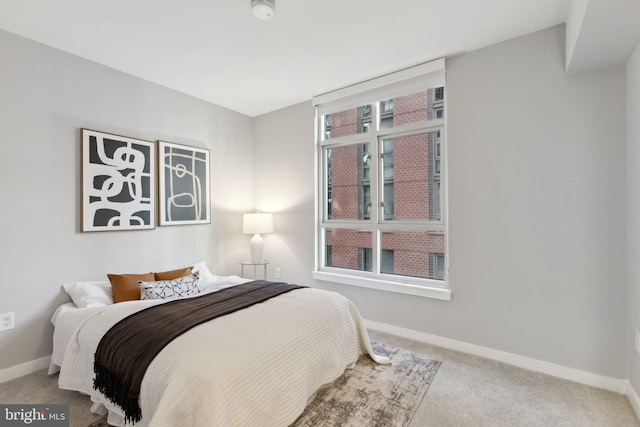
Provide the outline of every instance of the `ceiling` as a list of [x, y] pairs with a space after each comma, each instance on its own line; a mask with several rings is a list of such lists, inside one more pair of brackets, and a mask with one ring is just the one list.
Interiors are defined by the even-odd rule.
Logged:
[[437, 58], [469, 51], [566, 22], [572, 0], [299, 0], [276, 0], [276, 14], [271, 21], [261, 21], [251, 16], [249, 0], [1, 0], [0, 5], [0, 28], [56, 48], [250, 116], [255, 116], [307, 100], [316, 95]]

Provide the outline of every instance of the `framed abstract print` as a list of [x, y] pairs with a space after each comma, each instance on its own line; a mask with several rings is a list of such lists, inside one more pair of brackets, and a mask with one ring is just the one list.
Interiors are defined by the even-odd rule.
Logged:
[[210, 173], [209, 150], [186, 146], [158, 140], [159, 164], [159, 225], [177, 225], [210, 223]]
[[82, 231], [103, 231], [151, 229], [155, 228], [156, 209], [155, 211], [155, 146], [153, 142], [86, 129], [82, 129]]

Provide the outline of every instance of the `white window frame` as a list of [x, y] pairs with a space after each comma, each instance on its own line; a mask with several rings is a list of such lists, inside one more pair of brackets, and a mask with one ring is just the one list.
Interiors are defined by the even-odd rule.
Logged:
[[[374, 123], [369, 132], [330, 139], [326, 139], [320, 121], [324, 115], [342, 111], [366, 104], [371, 104], [374, 121], [379, 120], [378, 108], [381, 102], [396, 97], [444, 85], [445, 64], [444, 58], [315, 97], [313, 101], [316, 108], [315, 124], [316, 162], [316, 213], [315, 246], [316, 250], [314, 279], [399, 293], [446, 300], [451, 300], [448, 272], [449, 268], [447, 194], [446, 138], [445, 113], [443, 118], [392, 128], [379, 129], [379, 123]], [[376, 160], [377, 167], [372, 167], [370, 181], [379, 183], [378, 175], [384, 173], [383, 161], [377, 161], [383, 140], [390, 137], [395, 138], [423, 133], [427, 134], [436, 130], [440, 130], [441, 197], [440, 201], [441, 215], [439, 220], [419, 221], [385, 221], [380, 203], [383, 198], [384, 185], [379, 185], [376, 191], [371, 191], [371, 201], [374, 207], [369, 220], [328, 220], [324, 195], [327, 187], [325, 149], [351, 145], [359, 143], [369, 143], [370, 152]], [[382, 234], [387, 231], [444, 232], [445, 274], [444, 281], [439, 280], [381, 273], [376, 255], [381, 245]], [[341, 229], [372, 231], [373, 272], [363, 271], [326, 266], [325, 254], [326, 246], [324, 229]]]

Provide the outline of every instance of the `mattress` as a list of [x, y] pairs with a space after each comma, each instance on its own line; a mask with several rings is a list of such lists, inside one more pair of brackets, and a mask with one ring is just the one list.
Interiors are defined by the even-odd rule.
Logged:
[[[193, 328], [170, 343], [150, 364], [142, 381], [139, 402], [143, 417], [135, 426], [172, 426], [179, 425], [202, 426], [288, 426], [301, 414], [307, 404], [321, 387], [334, 381], [356, 362], [360, 354], [366, 353], [379, 363], [389, 363], [388, 359], [374, 354], [362, 319], [353, 303], [338, 293], [306, 287], [287, 293], [250, 307], [215, 319]], [[54, 350], [50, 372], [60, 369], [59, 386], [64, 389], [76, 390], [89, 395], [94, 403], [93, 412], [109, 412], [108, 422], [113, 425], [124, 425], [123, 410], [93, 388], [93, 364], [95, 351], [102, 336], [121, 319], [147, 307], [165, 302], [161, 300], [123, 302], [106, 306], [79, 309], [67, 304], [60, 307], [52, 319], [55, 325]]]

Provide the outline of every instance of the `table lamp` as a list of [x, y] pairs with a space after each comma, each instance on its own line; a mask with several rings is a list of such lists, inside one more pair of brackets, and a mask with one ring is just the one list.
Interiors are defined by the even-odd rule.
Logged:
[[273, 221], [271, 213], [266, 213], [256, 212], [258, 213], [244, 214], [243, 219], [243, 234], [254, 234], [250, 241], [251, 262], [255, 264], [264, 262], [263, 255], [263, 240], [260, 234], [273, 232]]

